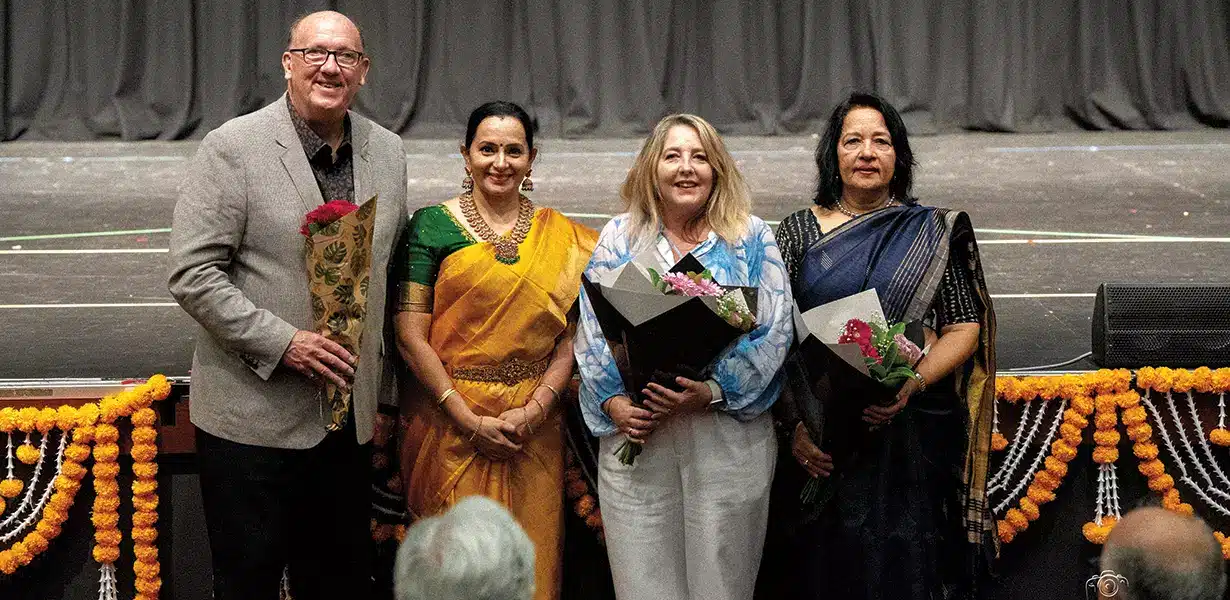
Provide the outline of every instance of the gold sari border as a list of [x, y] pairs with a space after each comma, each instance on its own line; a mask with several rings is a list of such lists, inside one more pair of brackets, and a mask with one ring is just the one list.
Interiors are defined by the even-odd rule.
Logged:
[[536, 361], [526, 361], [516, 358], [493, 365], [459, 366], [451, 369], [451, 376], [455, 379], [477, 382], [500, 383], [511, 386], [515, 385], [523, 381], [541, 378], [546, 371], [550, 361], [550, 356]]

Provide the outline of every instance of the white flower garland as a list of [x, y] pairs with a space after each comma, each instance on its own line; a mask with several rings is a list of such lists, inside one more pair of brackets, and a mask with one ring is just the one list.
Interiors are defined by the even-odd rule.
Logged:
[[[1180, 480], [1187, 484], [1203, 500], [1212, 507], [1225, 513], [1226, 509], [1215, 503], [1201, 487], [1197, 485], [1189, 475], [1187, 469], [1177, 448], [1167, 431], [1157, 407], [1152, 403], [1150, 390], [1146, 390], [1145, 394], [1142, 398], [1142, 402], [1152, 415], [1167, 450], [1174, 459], [1180, 474]], [[1177, 423], [1176, 429], [1186, 438], [1181, 423]], [[1168, 391], [1166, 396], [1170, 399], [1172, 412], [1174, 408], [1172, 396]]]
[[1025, 400], [1018, 427], [1009, 446], [1006, 456], [1000, 467], [988, 482], [988, 495], [1002, 488], [1006, 482], [1016, 471], [1026, 448], [1041, 426], [1045, 405], [1043, 401], [1039, 400], [1040, 409], [1032, 422], [1030, 413], [1034, 400]]
[[1222, 470], [1213, 454], [1207, 438], [1203, 433], [1204, 429], [1196, 408], [1193, 393], [1187, 392], [1187, 404], [1195, 426], [1196, 437], [1200, 443], [1205, 457], [1208, 461], [1213, 471], [1224, 486], [1224, 488], [1217, 486], [1210, 478], [1208, 487], [1216, 494], [1230, 501], [1230, 494], [1224, 490], [1230, 489], [1230, 480]]
[[[28, 516], [12, 529], [0, 535], [0, 542], [7, 542], [28, 529], [35, 524], [41, 515], [55, 488], [55, 478], [61, 473], [63, 462], [63, 456], [67, 443], [68, 435], [61, 435], [61, 437], [55, 459], [55, 467], [54, 474], [45, 487], [41, 496]], [[49, 434], [44, 434], [40, 446], [40, 461], [36, 464], [31, 479], [31, 484], [24, 494], [22, 503], [18, 507], [4, 522], [0, 522], [0, 530], [6, 527], [14, 520], [29, 506], [37, 485], [46, 455], [45, 452]]]
[[[1012, 502], [1016, 500], [1032, 476], [1037, 472], [1045, 457], [1049, 455], [1051, 446], [1063, 420], [1063, 414], [1068, 404], [1068, 400], [1062, 400], [1046, 439], [1040, 448], [1031, 466], [1018, 481], [1015, 487], [994, 510], [994, 514], [1002, 514]], [[1044, 407], [1039, 412], [1039, 422], [1045, 411]], [[1030, 433], [1032, 439], [1034, 431]]]

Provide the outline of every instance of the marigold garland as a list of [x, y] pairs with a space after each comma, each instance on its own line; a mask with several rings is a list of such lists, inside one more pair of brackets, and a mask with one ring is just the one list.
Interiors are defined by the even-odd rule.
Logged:
[[[25, 537], [0, 553], [0, 572], [10, 574], [29, 563], [59, 535], [85, 475], [90, 471], [82, 464], [92, 456], [95, 494], [93, 521], [95, 528], [95, 544], [92, 554], [98, 562], [111, 563], [119, 558], [119, 545], [123, 537], [119, 529], [118, 442], [119, 430], [113, 425], [118, 418], [132, 417], [134, 427], [134, 487], [148, 513], [134, 512], [134, 538], [136, 546], [137, 599], [155, 599], [161, 586], [156, 545], [156, 474], [156, 414], [149, 407], [153, 401], [165, 399], [171, 391], [169, 380], [157, 374], [142, 385], [79, 407], [0, 409], [0, 434], [27, 433], [27, 441], [16, 449], [17, 459], [33, 464], [48, 458], [28, 440], [34, 432], [46, 438], [54, 429], [62, 432], [60, 470], [50, 481], [51, 488], [40, 519]], [[23, 492], [24, 482], [10, 477], [0, 482], [0, 497], [14, 498]]]
[[565, 453], [566, 468], [564, 473], [565, 495], [571, 503], [575, 514], [583, 520], [590, 529], [594, 530], [600, 544], [605, 546], [605, 534], [600, 510], [596, 499], [592, 494], [587, 483], [584, 478], [577, 460], [569, 448]]

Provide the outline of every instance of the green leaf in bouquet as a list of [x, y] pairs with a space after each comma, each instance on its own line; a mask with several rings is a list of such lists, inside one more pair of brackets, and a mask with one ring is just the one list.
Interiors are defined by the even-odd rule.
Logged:
[[318, 322], [323, 317], [325, 310], [324, 302], [321, 298], [315, 295], [312, 295], [311, 300], [311, 306], [313, 314], [313, 319]]
[[324, 259], [330, 263], [335, 264], [340, 264], [345, 260], [348, 252], [346, 246], [340, 242], [334, 242], [325, 247], [323, 254]]
[[336, 286], [333, 290], [333, 297], [339, 302], [343, 304], [350, 304], [354, 302], [354, 290], [352, 285], [348, 284], [343, 284]]
[[888, 375], [888, 370], [881, 364], [869, 360], [870, 364], [868, 365], [870, 374], [878, 381], [883, 381]]
[[332, 333], [340, 334], [346, 330], [349, 318], [343, 310], [342, 312], [331, 314], [327, 322], [327, 326]]
[[890, 328], [887, 332], [887, 337], [892, 338], [899, 334], [904, 334], [906, 326], [905, 322], [898, 322]]
[[319, 263], [314, 266], [314, 274], [317, 279], [322, 280], [329, 286], [337, 285], [340, 279], [340, 270], [335, 267], [327, 267]]

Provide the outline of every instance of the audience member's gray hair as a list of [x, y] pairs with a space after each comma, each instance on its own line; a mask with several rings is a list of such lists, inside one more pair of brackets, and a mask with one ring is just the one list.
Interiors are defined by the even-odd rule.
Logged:
[[1101, 555], [1101, 567], [1115, 572], [1127, 579], [1127, 589], [1121, 589], [1117, 597], [1127, 600], [1221, 600], [1226, 590], [1227, 581], [1221, 548], [1209, 527], [1200, 519], [1176, 514], [1159, 508], [1145, 508], [1134, 511], [1114, 527]]
[[394, 576], [397, 600], [530, 600], [535, 590], [534, 548], [527, 535], [503, 506], [485, 497], [473, 496], [463, 499], [444, 515], [419, 521], [410, 528], [397, 554]]

